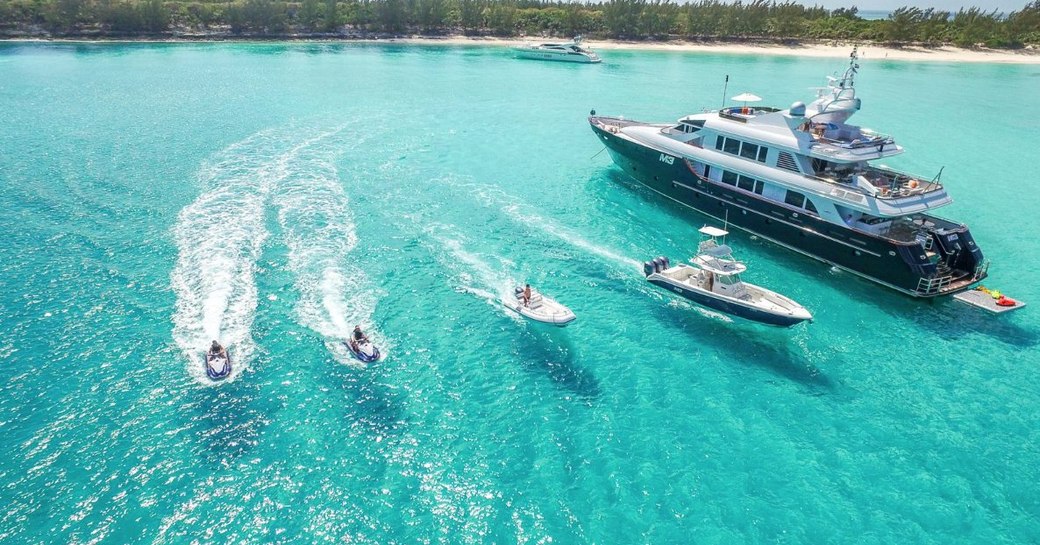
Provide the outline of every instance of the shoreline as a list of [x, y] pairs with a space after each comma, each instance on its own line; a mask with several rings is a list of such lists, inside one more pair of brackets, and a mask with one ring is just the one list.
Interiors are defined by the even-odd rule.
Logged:
[[[627, 50], [634, 51], [655, 51], [744, 55], [794, 56], [820, 58], [847, 58], [853, 46], [858, 45], [860, 58], [867, 61], [878, 60], [921, 62], [987, 63], [1002, 64], [1040, 64], [1040, 50], [1027, 48], [1021, 50], [965, 49], [951, 46], [925, 47], [920, 45], [897, 47], [849, 42], [838, 45], [809, 42], [794, 44], [751, 42], [694, 42], [676, 41], [654, 42], [610, 40], [586, 40], [587, 47], [599, 51]], [[287, 35], [268, 38], [252, 36], [189, 36], [166, 38], [72, 38], [10, 37], [0, 38], [0, 43], [262, 43], [385, 44], [514, 47], [535, 41], [565, 41], [565, 38], [510, 38], [452, 35], [441, 37], [422, 36], [404, 37], [375, 37], [297, 36]]]

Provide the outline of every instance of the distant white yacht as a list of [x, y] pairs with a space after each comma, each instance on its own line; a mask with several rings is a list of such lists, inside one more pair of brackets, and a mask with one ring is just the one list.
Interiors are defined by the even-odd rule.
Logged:
[[518, 57], [531, 59], [583, 63], [598, 63], [602, 61], [597, 54], [582, 46], [582, 39], [579, 35], [569, 42], [559, 43], [525, 44], [515, 50]]
[[668, 198], [700, 212], [795, 251], [915, 297], [933, 297], [961, 292], [987, 276], [988, 264], [966, 225], [934, 215], [936, 209], [953, 202], [938, 176], [919, 176], [872, 163], [904, 152], [893, 138], [847, 122], [862, 105], [853, 85], [858, 66], [855, 50], [844, 76], [832, 78], [809, 105], [797, 101], [787, 110], [746, 104], [760, 99], [750, 94], [733, 97], [741, 105], [683, 117], [674, 123], [656, 124], [592, 115], [588, 122], [617, 165], [641, 183]]

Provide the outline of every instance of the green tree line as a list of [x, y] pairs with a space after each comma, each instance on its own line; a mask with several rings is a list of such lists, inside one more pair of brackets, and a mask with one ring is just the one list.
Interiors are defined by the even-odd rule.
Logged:
[[640, 40], [680, 39], [695, 40], [758, 40], [781, 41], [814, 40], [869, 41], [896, 44], [922, 43], [1011, 48], [1040, 43], [1040, 0], [1034, 0], [1018, 11], [1003, 13], [974, 7], [951, 11], [905, 7], [893, 11], [886, 20], [864, 20], [855, 7], [832, 10], [785, 1], [755, 0], [727, 3], [716, 0], [699, 0], [684, 4], [669, 0], [609, 0], [600, 3], [527, 0], [233, 0], [0, 0], [0, 30], [8, 35], [47, 33], [58, 35], [150, 35], [226, 33], [245, 36], [302, 36], [378, 34], [460, 34], [501, 36], [538, 35], [575, 35]]

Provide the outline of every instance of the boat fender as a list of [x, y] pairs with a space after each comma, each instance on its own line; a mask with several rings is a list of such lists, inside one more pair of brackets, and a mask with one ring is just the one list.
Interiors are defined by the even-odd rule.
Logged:
[[649, 276], [655, 272], [655, 267], [651, 260], [643, 263], [643, 268], [645, 276]]

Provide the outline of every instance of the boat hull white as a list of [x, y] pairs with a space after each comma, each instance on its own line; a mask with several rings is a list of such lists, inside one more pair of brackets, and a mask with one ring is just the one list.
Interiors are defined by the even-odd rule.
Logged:
[[793, 301], [776, 293], [756, 285], [744, 283], [744, 286], [752, 295], [745, 299], [711, 291], [697, 281], [680, 279], [682, 272], [700, 272], [692, 267], [680, 264], [660, 272], [654, 272], [646, 277], [649, 282], [677, 294], [701, 306], [731, 315], [764, 324], [782, 327], [789, 327], [813, 318], [805, 308]]
[[584, 54], [572, 52], [562, 52], [541, 50], [536, 48], [517, 48], [515, 51], [517, 57], [528, 59], [589, 64], [600, 63], [601, 59], [593, 54]]
[[564, 327], [576, 320], [576, 316], [570, 309], [554, 300], [534, 292], [530, 303], [525, 305], [522, 299], [522, 290], [518, 287], [518, 295], [515, 300], [503, 300], [504, 306], [526, 318], [538, 322], [553, 325], [559, 327]]

